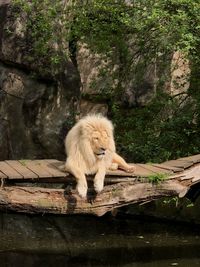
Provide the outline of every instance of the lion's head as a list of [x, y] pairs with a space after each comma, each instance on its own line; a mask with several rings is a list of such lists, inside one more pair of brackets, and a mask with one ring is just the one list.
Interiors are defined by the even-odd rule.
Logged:
[[103, 157], [104, 156], [106, 151], [109, 147], [109, 139], [108, 135], [106, 131], [97, 131], [95, 130], [90, 137], [90, 143], [93, 151], [95, 155], [99, 158]]
[[109, 120], [105, 118], [100, 116], [98, 118], [95, 114], [95, 116], [88, 116], [82, 120], [81, 127], [81, 137], [83, 142], [87, 145], [87, 150], [86, 147], [84, 148], [87, 152], [88, 153], [90, 149], [90, 151], [96, 158], [100, 159], [104, 157], [108, 151], [108, 150], [111, 152], [115, 151], [115, 146], [113, 136], [113, 128], [112, 124]]

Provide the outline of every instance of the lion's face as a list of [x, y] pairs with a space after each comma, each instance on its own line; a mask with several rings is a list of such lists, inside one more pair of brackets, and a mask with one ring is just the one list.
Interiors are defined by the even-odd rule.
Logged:
[[91, 134], [90, 139], [90, 141], [91, 147], [94, 153], [97, 158], [101, 158], [105, 155], [107, 148], [108, 150], [109, 144], [109, 137], [106, 131], [95, 131]]

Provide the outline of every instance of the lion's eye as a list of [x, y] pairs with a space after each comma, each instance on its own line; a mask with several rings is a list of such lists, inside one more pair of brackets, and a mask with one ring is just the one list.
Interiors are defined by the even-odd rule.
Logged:
[[98, 137], [94, 137], [94, 140], [97, 141], [100, 139]]

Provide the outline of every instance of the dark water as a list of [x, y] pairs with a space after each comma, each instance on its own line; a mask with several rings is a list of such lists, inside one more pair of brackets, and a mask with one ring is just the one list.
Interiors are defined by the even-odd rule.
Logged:
[[149, 266], [147, 267], [178, 266], [186, 267], [193, 266], [200, 266], [200, 230], [198, 226], [184, 225], [185, 226], [175, 223], [159, 223], [151, 222], [146, 219], [139, 220], [123, 218], [113, 218], [109, 216], [101, 218], [78, 216], [66, 217], [68, 216], [31, 216], [15, 214], [6, 214], [0, 213], [0, 267], [8, 267], [12, 266], [17, 267], [35, 267], [46, 266], [50, 267], [71, 266], [77, 267], [88, 266], [113, 266], [134, 267]]

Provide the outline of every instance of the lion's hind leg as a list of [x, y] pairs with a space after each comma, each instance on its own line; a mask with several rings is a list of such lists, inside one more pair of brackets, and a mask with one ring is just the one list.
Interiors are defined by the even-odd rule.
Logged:
[[116, 171], [118, 168], [118, 164], [114, 162], [112, 162], [110, 168], [109, 166], [109, 170]]
[[74, 164], [66, 162], [65, 166], [65, 170], [69, 172], [76, 178], [77, 184], [76, 188], [79, 194], [82, 198], [86, 198], [87, 194], [87, 189], [88, 189], [86, 177], [84, 173]]
[[126, 162], [123, 158], [116, 153], [114, 153], [112, 161], [113, 163], [117, 163], [119, 168], [122, 169], [127, 172], [133, 172], [135, 171], [135, 167], [128, 164]]

